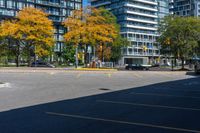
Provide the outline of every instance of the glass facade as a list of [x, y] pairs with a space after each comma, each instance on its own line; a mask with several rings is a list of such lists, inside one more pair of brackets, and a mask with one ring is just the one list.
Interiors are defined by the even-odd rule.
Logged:
[[55, 40], [56, 38], [55, 51], [62, 51], [63, 41], [63, 35], [65, 31], [64, 27], [61, 24], [61, 23], [66, 17], [70, 15], [72, 10], [76, 9], [80, 9], [82, 6], [82, 0], [0, 0], [0, 18], [1, 20], [9, 17], [13, 17], [16, 16], [17, 12], [25, 7], [34, 7], [42, 10], [49, 14], [49, 17], [54, 23], [55, 32], [54, 36]]
[[200, 14], [200, 0], [173, 0], [173, 13], [180, 16], [198, 16], [199, 18]]
[[119, 25], [120, 23], [121, 29], [121, 33], [122, 37], [128, 38], [130, 42], [130, 46], [126, 48], [123, 49], [123, 55], [124, 55], [121, 62], [122, 64], [135, 63], [144, 63], [142, 64], [150, 63], [150, 60], [153, 60], [160, 56], [160, 51], [159, 49], [160, 47], [156, 40], [158, 36], [158, 24], [160, 19], [169, 14], [169, 1], [167, 0], [92, 0], [92, 6], [97, 7], [102, 7], [102, 6], [111, 11], [117, 18]]
[[173, 12], [174, 8], [174, 0], [169, 0], [169, 12], [171, 15], [174, 14], [174, 10]]

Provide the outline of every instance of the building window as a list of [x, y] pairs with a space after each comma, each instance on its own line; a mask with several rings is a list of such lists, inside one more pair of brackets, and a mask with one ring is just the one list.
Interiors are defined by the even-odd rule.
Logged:
[[17, 9], [23, 9], [24, 7], [24, 3], [20, 2], [17, 2]]
[[5, 0], [0, 0], [0, 7], [5, 7]]
[[8, 0], [7, 3], [7, 8], [15, 8], [15, 2], [11, 0]]

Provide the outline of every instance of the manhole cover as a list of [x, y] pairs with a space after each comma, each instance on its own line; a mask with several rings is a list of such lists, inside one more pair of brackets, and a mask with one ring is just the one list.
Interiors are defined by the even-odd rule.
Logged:
[[105, 88], [99, 88], [99, 90], [108, 91], [111, 89]]

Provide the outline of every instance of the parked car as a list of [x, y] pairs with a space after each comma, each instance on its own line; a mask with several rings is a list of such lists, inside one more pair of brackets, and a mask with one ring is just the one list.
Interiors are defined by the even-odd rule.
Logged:
[[127, 70], [131, 70], [129, 69], [134, 70], [150, 70], [148, 69], [152, 66], [150, 65], [136, 64], [127, 64], [125, 68]]
[[38, 61], [34, 62], [31, 64], [31, 67], [44, 67], [55, 68], [55, 66], [49, 63]]

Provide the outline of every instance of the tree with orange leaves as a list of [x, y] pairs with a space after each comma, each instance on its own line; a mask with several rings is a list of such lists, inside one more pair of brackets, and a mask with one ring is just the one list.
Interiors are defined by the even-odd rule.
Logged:
[[[89, 7], [88, 8], [74, 11], [71, 16], [70, 16], [65, 20], [63, 24], [68, 30], [64, 37], [66, 42], [70, 42], [77, 46], [77, 47], [81, 45], [85, 48], [85, 55], [87, 55], [87, 51], [89, 45], [95, 48], [105, 47], [107, 45], [106, 44], [114, 42], [119, 33], [119, 30], [116, 23], [116, 20], [113, 15], [106, 10], [101, 8], [102, 9], [97, 9]], [[106, 15], [105, 17], [105, 12], [109, 14], [109, 19]], [[101, 56], [101, 60], [103, 59]]]
[[6, 20], [8, 21], [3, 21], [1, 24], [0, 28], [0, 32], [1, 42], [3, 43], [1, 43], [0, 47], [5, 50], [1, 50], [4, 51], [4, 55], [5, 53], [5, 52], [10, 54], [8, 55], [14, 55], [15, 57], [16, 66], [18, 67], [19, 65], [19, 58], [21, 51], [21, 47], [22, 49], [20, 42], [21, 37], [20, 36], [22, 35], [19, 35], [19, 26], [15, 20]]
[[29, 65], [30, 65], [31, 59], [31, 51], [34, 47], [34, 53], [39, 56], [45, 56], [49, 54], [51, 49], [54, 45], [54, 40], [53, 36], [54, 34], [53, 29], [53, 25], [52, 21], [48, 19], [48, 14], [47, 14], [41, 10], [35, 8], [29, 7], [24, 9], [18, 13], [17, 18], [19, 20], [18, 23], [20, 26], [20, 32], [22, 35], [22, 39], [24, 43], [25, 41], [25, 48], [27, 49]]
[[37, 9], [32, 7], [28, 7], [18, 12], [18, 13], [15, 20], [9, 20], [1, 22], [1, 26], [0, 31], [1, 29], [0, 37], [7, 38], [11, 38], [12, 40], [16, 40], [19, 44], [19, 46], [23, 47], [23, 50], [27, 53], [28, 57], [28, 63], [30, 67], [31, 61], [31, 53], [35, 52], [34, 53], [39, 56], [44, 56], [48, 55], [50, 51], [54, 44], [54, 40], [53, 36], [54, 34], [53, 29], [53, 25], [52, 21], [48, 19], [48, 14], [39, 9]]

